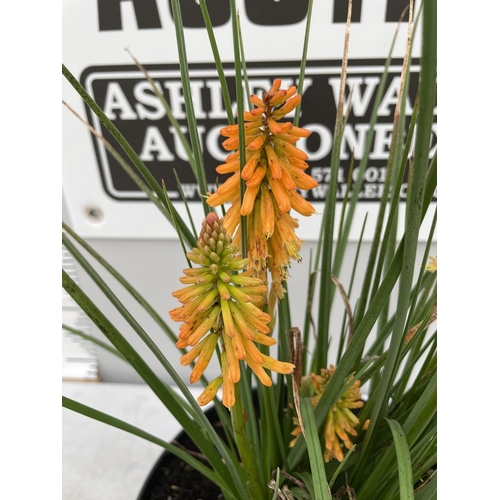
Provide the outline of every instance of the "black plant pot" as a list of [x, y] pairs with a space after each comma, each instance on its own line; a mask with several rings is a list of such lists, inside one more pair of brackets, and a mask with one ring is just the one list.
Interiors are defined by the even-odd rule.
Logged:
[[[223, 499], [220, 489], [200, 473], [170, 452], [165, 451], [160, 457], [150, 472], [139, 495], [137, 500], [218, 500]], [[200, 454], [198, 448], [183, 430], [173, 439], [172, 444], [180, 445], [184, 450]], [[223, 440], [227, 440], [215, 407], [211, 406], [205, 413], [215, 430]], [[252, 393], [253, 405], [256, 417], [260, 418], [260, 413], [257, 389], [253, 388]], [[204, 461], [200, 455], [196, 457]]]
[[[138, 496], [138, 500], [217, 500], [223, 498], [220, 489], [191, 466], [166, 450], [159, 458], [149, 474]], [[183, 430], [174, 439], [172, 443], [192, 452], [199, 453], [199, 449]], [[216, 430], [223, 434], [222, 428], [215, 407], [211, 407], [205, 414]]]

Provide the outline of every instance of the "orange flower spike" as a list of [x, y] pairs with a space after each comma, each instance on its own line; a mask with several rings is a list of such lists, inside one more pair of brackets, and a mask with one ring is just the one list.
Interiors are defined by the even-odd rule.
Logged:
[[[323, 426], [324, 445], [323, 454], [325, 462], [329, 462], [334, 458], [340, 462], [344, 459], [344, 452], [341, 447], [342, 445], [347, 449], [352, 448], [353, 444], [349, 436], [357, 436], [358, 432], [355, 429], [360, 423], [356, 416], [349, 409], [360, 408], [363, 404], [359, 388], [360, 384], [359, 379], [351, 385], [329, 410]], [[335, 370], [332, 364], [328, 369], [322, 369], [320, 375], [312, 373], [309, 378], [316, 394], [312, 399], [313, 408], [316, 406], [326, 388], [327, 385]], [[297, 436], [300, 431], [300, 427], [297, 427], [291, 434]], [[353, 375], [345, 381], [347, 383], [352, 381]], [[296, 438], [291, 441], [290, 447], [296, 442]]]
[[[267, 285], [267, 273], [270, 269], [273, 281], [279, 280], [275, 295], [282, 297], [285, 289], [279, 284], [287, 278], [291, 259], [299, 259], [300, 240], [296, 237], [293, 231], [286, 237], [281, 236], [273, 238], [279, 213], [287, 213], [293, 208], [297, 208], [302, 215], [315, 213], [311, 206], [295, 189], [307, 190], [317, 186], [317, 182], [302, 171], [308, 168], [306, 161], [309, 156], [294, 145], [301, 139], [310, 136], [310, 131], [295, 126], [289, 121], [278, 123], [280, 119], [294, 110], [302, 100], [295, 86], [280, 90], [281, 80], [275, 79], [269, 91], [262, 93], [262, 97], [252, 95], [250, 101], [257, 108], [244, 113], [245, 145], [239, 143], [238, 126], [230, 125], [221, 129], [221, 133], [230, 138], [223, 143], [226, 149], [244, 150], [246, 161], [241, 173], [236, 165], [219, 166], [216, 171], [234, 174], [206, 199], [209, 205], [216, 206], [229, 202], [233, 205], [229, 210], [224, 224], [238, 245], [242, 244], [239, 216], [247, 216], [246, 248], [250, 259], [249, 268], [264, 279]], [[237, 162], [239, 167], [239, 150], [226, 158], [226, 163]], [[246, 190], [242, 197], [240, 191], [240, 178], [246, 182]], [[207, 260], [201, 255], [198, 259], [203, 266]]]
[[[253, 342], [254, 335], [270, 332], [267, 324], [271, 318], [252, 303], [262, 303], [267, 287], [249, 271], [240, 272], [249, 264], [249, 259], [241, 259], [230, 236], [215, 213], [209, 213], [203, 222], [197, 245], [189, 255], [191, 260], [203, 267], [186, 269], [184, 273], [189, 285], [173, 294], [184, 304], [170, 311], [171, 318], [182, 323], [179, 332], [177, 346], [183, 348], [190, 346], [193, 348], [181, 357], [181, 364], [186, 365], [196, 361], [190, 379], [192, 383], [198, 381], [210, 362], [218, 340], [222, 341], [224, 360], [222, 366], [223, 402], [228, 406], [234, 404], [234, 383], [239, 382], [240, 375], [239, 361], [250, 358], [263, 364], [264, 360]], [[200, 401], [205, 404], [214, 398], [214, 392], [221, 386], [220, 379], [211, 385]]]

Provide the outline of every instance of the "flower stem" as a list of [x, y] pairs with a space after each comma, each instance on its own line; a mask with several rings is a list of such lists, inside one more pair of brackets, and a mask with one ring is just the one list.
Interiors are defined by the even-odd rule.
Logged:
[[240, 383], [235, 383], [235, 403], [231, 410], [231, 419], [236, 443], [244, 469], [247, 474], [247, 487], [251, 498], [260, 499], [268, 498], [266, 492], [260, 480], [257, 465], [254, 459], [250, 445], [248, 441], [245, 425], [245, 411], [242, 404], [242, 400], [240, 390]]

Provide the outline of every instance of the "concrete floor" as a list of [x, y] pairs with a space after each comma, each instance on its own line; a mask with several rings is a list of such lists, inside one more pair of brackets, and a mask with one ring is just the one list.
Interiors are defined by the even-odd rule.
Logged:
[[[62, 428], [63, 447], [62, 452], [62, 500], [136, 500], [145, 480], [154, 464], [164, 450], [160, 446], [67, 409], [63, 407]], [[67, 397], [123, 420], [167, 441], [171, 441], [181, 429], [181, 425], [175, 420], [147, 385], [95, 382], [62, 382], [62, 394]], [[192, 392], [196, 397], [202, 390], [198, 388], [193, 388]]]

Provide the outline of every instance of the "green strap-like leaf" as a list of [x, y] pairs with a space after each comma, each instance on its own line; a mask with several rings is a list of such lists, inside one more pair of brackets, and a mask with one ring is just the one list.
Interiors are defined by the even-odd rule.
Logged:
[[315, 500], [331, 500], [331, 494], [326, 476], [324, 460], [320, 442], [318, 434], [318, 430], [311, 402], [309, 398], [305, 398], [300, 401], [301, 412], [305, 430], [305, 436], [311, 471], [313, 481], [314, 495]]
[[205, 215], [213, 210], [206, 202], [205, 196], [208, 192], [206, 173], [198, 130], [191, 90], [189, 70], [181, 13], [179, 0], [172, 0], [171, 4], [172, 8], [172, 14], [175, 27], [179, 62], [186, 114], [191, 145], [195, 163], [195, 168], [197, 172], [197, 179], [200, 191], [202, 204]]
[[210, 17], [206, 4], [206, 0], [200, 0], [199, 3], [209, 39], [212, 50], [221, 88], [222, 95], [228, 118], [228, 123], [231, 125], [235, 124], [229, 91], [222, 63], [217, 45]]
[[[307, 62], [307, 54], [308, 50], [310, 29], [312, 14], [313, 0], [309, 0], [308, 7], [306, 23], [306, 28], [304, 37], [303, 50], [301, 61], [300, 70], [297, 88], [297, 93], [302, 96], [303, 84], [305, 75], [305, 71]], [[299, 126], [301, 105], [300, 101], [296, 108], [293, 122], [294, 126]]]
[[397, 459], [400, 494], [400, 500], [414, 500], [412, 478], [412, 468], [410, 454], [405, 434], [400, 424], [396, 420], [386, 419], [391, 430], [394, 441]]

